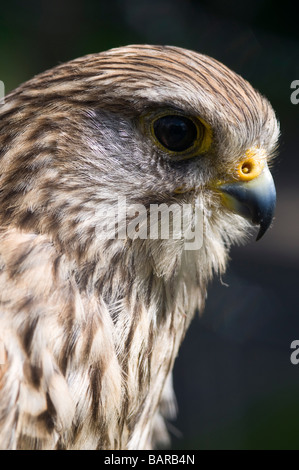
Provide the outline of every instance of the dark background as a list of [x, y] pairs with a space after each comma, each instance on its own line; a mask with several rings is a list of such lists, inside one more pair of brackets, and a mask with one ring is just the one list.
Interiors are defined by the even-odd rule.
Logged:
[[11, 0], [1, 5], [0, 24], [0, 78], [5, 84], [7, 92], [36, 74], [59, 63], [89, 53], [131, 43], [169, 44], [188, 48], [213, 56], [243, 76], [270, 99], [281, 123], [282, 132], [280, 150], [273, 173], [277, 187], [278, 201], [274, 226], [258, 244], [252, 239], [250, 244], [232, 249], [230, 267], [222, 280], [216, 279], [210, 287], [206, 308], [202, 317], [194, 319], [176, 362], [174, 379], [179, 407], [178, 420], [169, 426], [173, 437], [173, 448], [188, 449], [287, 449], [299, 449], [299, 365], [291, 365], [290, 358], [292, 340], [299, 339], [298, 276], [299, 248], [299, 193], [298, 188], [299, 148], [299, 105], [290, 104], [291, 82], [299, 79], [299, 22], [294, 3], [251, 0], [236, 1], [154, 0], [127, 0], [83, 1], [41, 0], [22, 2]]

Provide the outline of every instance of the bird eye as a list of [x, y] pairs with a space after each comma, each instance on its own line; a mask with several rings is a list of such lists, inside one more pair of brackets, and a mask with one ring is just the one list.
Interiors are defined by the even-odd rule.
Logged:
[[167, 149], [171, 151], [181, 152], [186, 150], [193, 146], [198, 136], [198, 128], [192, 120], [184, 116], [176, 115], [165, 115], [155, 120], [153, 124], [153, 131], [155, 136], [161, 145], [162, 145]]
[[212, 127], [200, 116], [187, 116], [179, 111], [173, 110], [157, 110], [154, 109], [140, 116], [141, 129], [146, 135], [151, 137], [157, 147], [162, 150], [173, 160], [178, 161], [192, 158], [201, 155], [208, 151], [212, 143], [213, 137]]

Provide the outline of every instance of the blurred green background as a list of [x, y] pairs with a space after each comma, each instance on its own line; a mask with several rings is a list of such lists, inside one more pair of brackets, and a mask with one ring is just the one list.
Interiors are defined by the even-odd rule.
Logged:
[[246, 78], [270, 100], [281, 122], [282, 132], [280, 150], [273, 172], [277, 187], [278, 201], [274, 226], [258, 244], [252, 240], [247, 246], [234, 248], [229, 270], [222, 280], [216, 279], [210, 287], [206, 308], [202, 317], [194, 319], [176, 362], [174, 379], [179, 409], [178, 419], [169, 425], [174, 449], [299, 449], [299, 366], [290, 364], [291, 341], [299, 338], [298, 272], [299, 256], [299, 193], [298, 189], [299, 163], [299, 105], [293, 105], [290, 100], [292, 80], [299, 80], [299, 26], [294, 4], [272, 2], [268, 0], [221, 1], [171, 0], [111, 0], [107, 1], [45, 0], [23, 2], [11, 0], [1, 5], [0, 24], [0, 77], [8, 92], [37, 73], [70, 59], [89, 53], [131, 43], [170, 44], [188, 48], [213, 56]]

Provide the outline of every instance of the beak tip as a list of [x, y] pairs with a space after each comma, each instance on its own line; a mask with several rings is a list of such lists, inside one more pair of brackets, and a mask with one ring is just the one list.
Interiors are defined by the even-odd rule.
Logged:
[[257, 242], [258, 241], [262, 238], [266, 231], [267, 230], [264, 230], [261, 226], [260, 228], [255, 241]]
[[273, 214], [271, 214], [266, 220], [262, 220], [260, 223], [260, 226], [259, 231], [256, 238], [256, 241], [259, 241], [264, 235], [271, 225], [273, 218]]

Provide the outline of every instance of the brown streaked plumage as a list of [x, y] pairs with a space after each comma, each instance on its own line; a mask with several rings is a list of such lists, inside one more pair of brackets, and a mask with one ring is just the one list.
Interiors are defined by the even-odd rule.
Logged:
[[[267, 215], [253, 185], [261, 181], [260, 175], [244, 186], [235, 169], [250, 155], [250, 165], [263, 158], [264, 174], [270, 186], [264, 155], [271, 161], [276, 146], [279, 131], [275, 115], [269, 103], [244, 80], [214, 59], [175, 47], [137, 45], [125, 47], [76, 59], [37, 76], [8, 95], [0, 111], [0, 338], [5, 348], [5, 363], [0, 370], [0, 446], [7, 449], [136, 449], [151, 448], [157, 439], [165, 439], [164, 417], [175, 415], [171, 374], [176, 354], [196, 308], [203, 309], [207, 283], [213, 274], [225, 271], [229, 246], [245, 237], [250, 225], [240, 214], [267, 228], [273, 213], [267, 201]], [[151, 204], [188, 204], [202, 209], [204, 216], [204, 241], [200, 250], [186, 251], [181, 240], [101, 237], [107, 218], [105, 211], [117, 206], [120, 197], [125, 197], [128, 209], [139, 202], [148, 210]], [[152, 124], [159, 115], [185, 116], [202, 129], [209, 141], [201, 152], [190, 155], [167, 151], [151, 133]], [[244, 209], [244, 200], [235, 203], [240, 185], [248, 191], [250, 215]]]

